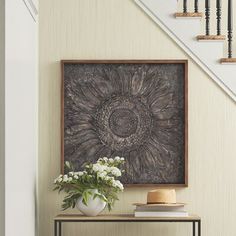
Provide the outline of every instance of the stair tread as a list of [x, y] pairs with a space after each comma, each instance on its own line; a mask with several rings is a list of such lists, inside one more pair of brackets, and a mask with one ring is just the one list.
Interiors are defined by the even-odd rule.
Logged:
[[197, 40], [201, 41], [202, 40], [225, 40], [226, 38], [226, 36], [224, 35], [198, 35], [197, 38]]
[[220, 63], [224, 64], [229, 63], [229, 64], [232, 63], [236, 63], [236, 58], [222, 58], [221, 60], [220, 58]]
[[178, 12], [173, 15], [177, 18], [180, 17], [196, 17], [200, 18], [203, 17], [203, 13], [197, 13], [193, 12], [183, 13]]

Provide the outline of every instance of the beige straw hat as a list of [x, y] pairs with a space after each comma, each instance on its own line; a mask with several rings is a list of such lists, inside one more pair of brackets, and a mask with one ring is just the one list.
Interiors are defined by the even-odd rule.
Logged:
[[175, 204], [176, 202], [176, 193], [174, 189], [156, 189], [148, 192], [147, 197], [147, 204]]
[[147, 193], [147, 203], [136, 203], [133, 205], [171, 205], [169, 206], [178, 205], [183, 205], [183, 203], [177, 203], [176, 198], [176, 193], [175, 189], [154, 189], [156, 190], [152, 190]]

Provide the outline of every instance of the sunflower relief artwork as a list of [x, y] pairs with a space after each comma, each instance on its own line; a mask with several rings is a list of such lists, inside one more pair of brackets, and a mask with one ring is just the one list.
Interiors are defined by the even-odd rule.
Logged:
[[99, 158], [121, 156], [125, 158], [125, 172], [122, 178], [123, 183], [131, 185], [139, 184], [186, 185], [186, 113], [186, 61], [175, 62], [133, 61], [62, 61], [62, 114], [63, 118], [62, 127], [62, 170], [66, 161], [70, 161], [78, 171], [82, 169], [83, 163], [95, 161]]

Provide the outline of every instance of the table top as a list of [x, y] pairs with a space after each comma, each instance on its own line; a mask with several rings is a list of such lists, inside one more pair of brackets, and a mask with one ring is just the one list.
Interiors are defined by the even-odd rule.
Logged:
[[151, 222], [157, 221], [155, 222], [162, 221], [175, 221], [182, 222], [187, 221], [185, 222], [192, 221], [198, 221], [202, 219], [199, 216], [195, 215], [191, 215], [184, 217], [136, 217], [132, 214], [113, 214], [99, 215], [94, 217], [86, 216], [78, 214], [60, 214], [55, 217], [54, 216], [54, 220], [59, 221], [64, 221], [77, 222], [75, 221], [82, 222], [144, 222], [148, 222], [153, 221]]

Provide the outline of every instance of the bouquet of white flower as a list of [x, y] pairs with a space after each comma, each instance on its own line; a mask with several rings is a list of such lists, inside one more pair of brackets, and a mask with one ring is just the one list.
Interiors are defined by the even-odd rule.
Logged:
[[[59, 175], [54, 181], [55, 186], [54, 190], [58, 190], [60, 193], [63, 189], [67, 194], [63, 201], [62, 208], [64, 210], [71, 207], [74, 208], [78, 199], [82, 197], [82, 202], [86, 205], [88, 204], [88, 200], [92, 195], [94, 199], [99, 198], [107, 203], [108, 210], [111, 210], [116, 200], [118, 200], [117, 194], [122, 191], [124, 188], [121, 182], [117, 179], [121, 176], [123, 171], [121, 168], [124, 163], [124, 158], [116, 156], [114, 159], [105, 157], [99, 159], [95, 164], [91, 163], [86, 164], [83, 171], [75, 172], [73, 167], [70, 162], [66, 162], [66, 166], [69, 170], [68, 174], [63, 175]], [[93, 190], [97, 190], [95, 194]]]

